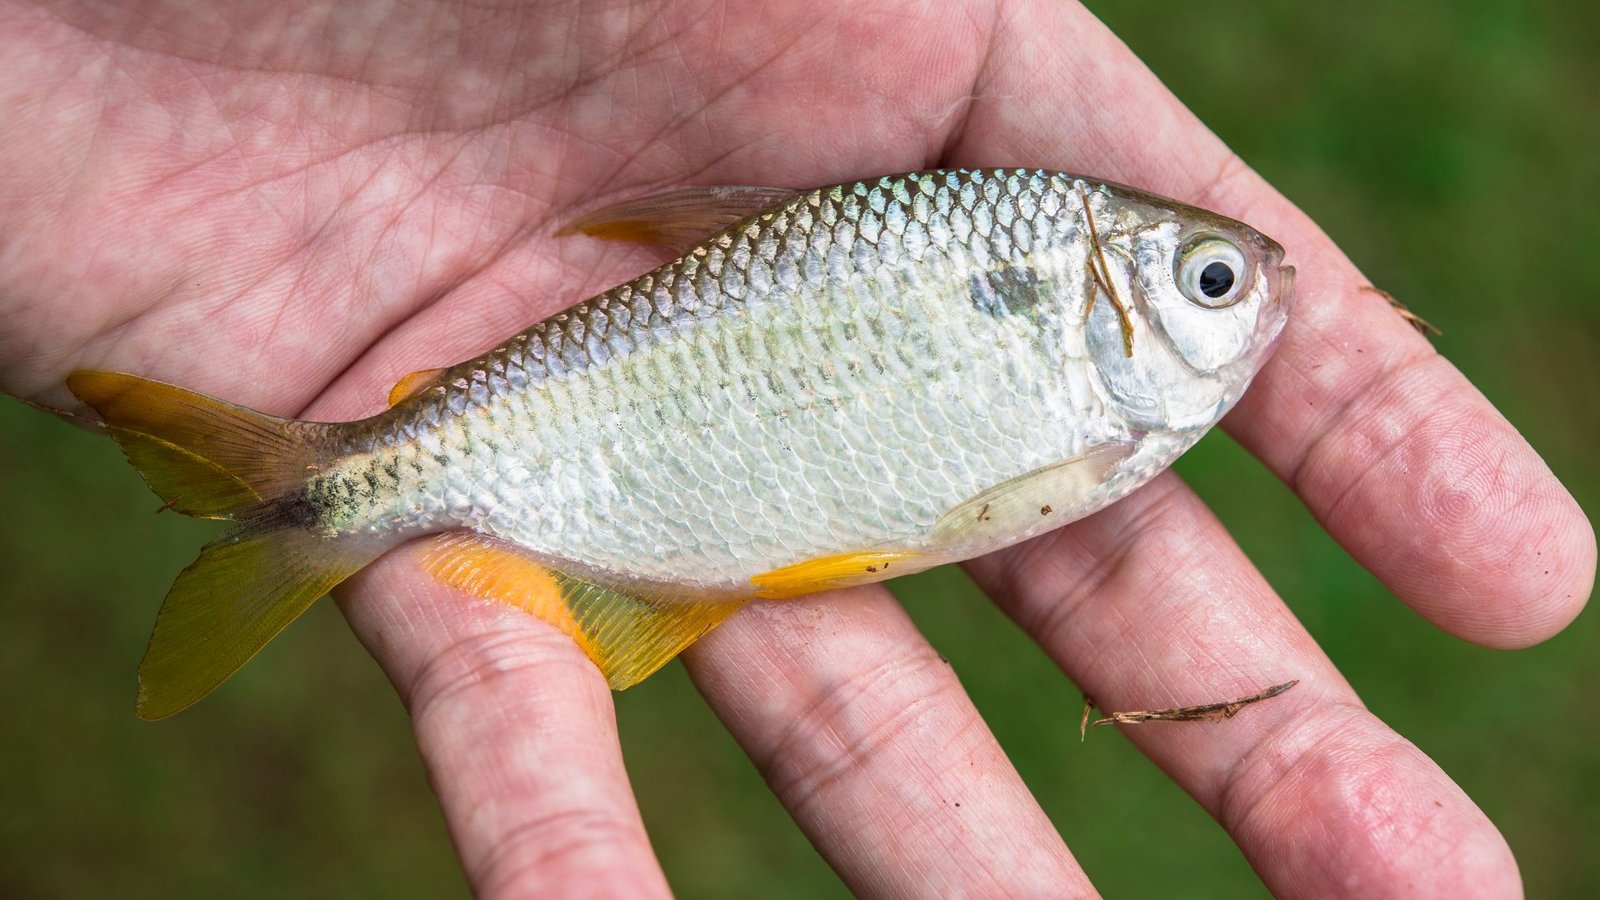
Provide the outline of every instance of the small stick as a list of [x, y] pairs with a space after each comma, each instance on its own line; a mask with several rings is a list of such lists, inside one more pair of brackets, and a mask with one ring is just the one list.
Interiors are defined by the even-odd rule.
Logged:
[[[1126, 307], [1114, 289], [1089, 203], [1089, 196], [1081, 180], [1077, 184], [1094, 255], [1086, 261], [1092, 279], [1107, 295], [1119, 319], [1123, 336], [1125, 353], [1128, 358], [1133, 357], [1133, 330], [1130, 317]], [[1091, 291], [1090, 301], [1085, 311], [1085, 319], [1091, 313], [1097, 295]]]
[[1094, 707], [1093, 700], [1085, 695], [1085, 707], [1080, 725], [1080, 740], [1085, 740], [1088, 726], [1100, 727], [1115, 724], [1130, 725], [1153, 721], [1208, 721], [1217, 722], [1234, 717], [1247, 706], [1281, 695], [1298, 684], [1297, 679], [1270, 687], [1260, 692], [1233, 700], [1185, 707], [1121, 712], [1113, 712], [1102, 718], [1090, 722], [1090, 712]]
[[1423, 335], [1442, 336], [1441, 330], [1413, 312], [1394, 296], [1388, 292], [1370, 284], [1361, 286], [1361, 290], [1374, 293], [1385, 299], [1394, 310], [1416, 330]]

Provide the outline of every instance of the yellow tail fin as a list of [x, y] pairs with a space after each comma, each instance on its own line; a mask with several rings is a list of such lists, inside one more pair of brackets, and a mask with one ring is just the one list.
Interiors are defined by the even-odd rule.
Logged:
[[175, 510], [198, 517], [234, 519], [240, 522], [230, 533], [206, 546], [197, 560], [179, 576], [164, 601], [140, 669], [137, 713], [145, 719], [159, 719], [176, 713], [210, 693], [323, 594], [377, 557], [384, 548], [334, 541], [296, 498], [323, 458], [330, 426], [272, 417], [163, 383], [119, 373], [80, 371], [69, 376], [68, 387], [102, 416], [110, 432], [153, 490]]
[[297, 524], [248, 523], [206, 546], [198, 559], [180, 574], [165, 598], [140, 667], [136, 713], [143, 719], [156, 720], [175, 714], [210, 694], [320, 597], [374, 559], [380, 551], [354, 553]]
[[203, 518], [227, 518], [302, 487], [318, 460], [320, 439], [328, 427], [270, 416], [167, 384], [127, 374], [96, 371], [76, 371], [69, 376], [67, 386], [81, 400], [94, 408], [150, 487], [176, 511]]

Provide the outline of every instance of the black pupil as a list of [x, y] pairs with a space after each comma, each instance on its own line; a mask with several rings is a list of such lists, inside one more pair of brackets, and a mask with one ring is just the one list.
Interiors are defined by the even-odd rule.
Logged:
[[1225, 296], [1233, 286], [1235, 278], [1233, 270], [1225, 262], [1215, 261], [1205, 266], [1199, 275], [1199, 287], [1202, 293], [1209, 298], [1215, 299]]

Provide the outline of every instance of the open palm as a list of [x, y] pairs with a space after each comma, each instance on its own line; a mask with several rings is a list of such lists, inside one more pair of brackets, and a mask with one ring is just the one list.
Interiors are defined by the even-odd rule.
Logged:
[[[1224, 211], [1280, 239], [1300, 271], [1301, 299], [1278, 354], [1228, 424], [1233, 434], [1295, 489], [1338, 541], [1421, 614], [1466, 639], [1509, 648], [1548, 638], [1577, 614], [1593, 585], [1594, 537], [1580, 510], [1514, 430], [1373, 292], [1317, 228], [1231, 155], [1082, 7], [1058, 2], [631, 3], [306, 0], [276, 4], [0, 3], [0, 389], [65, 406], [64, 374], [79, 366], [133, 371], [279, 414], [334, 420], [371, 415], [404, 372], [457, 361], [658, 261], [649, 250], [553, 236], [556, 226], [597, 205], [684, 183], [757, 183], [809, 186], [937, 165], [1028, 165], [1088, 172]], [[1271, 888], [1283, 895], [1512, 895], [1517, 869], [1496, 829], [1427, 757], [1372, 716], [1193, 493], [1169, 474], [1108, 512], [969, 565], [970, 574], [1086, 690], [1110, 707], [1176, 705], [1240, 695], [1293, 676], [1302, 687], [1222, 728], [1149, 729], [1129, 735], [1225, 825]], [[954, 678], [883, 588], [749, 607], [686, 654], [695, 681], [822, 853], [856, 891], [869, 894], [1054, 894], [1093, 891]], [[402, 693], [469, 877], [482, 895], [666, 893], [622, 769], [610, 699], [600, 675], [559, 631], [430, 583], [399, 550], [342, 589], [346, 614]]]

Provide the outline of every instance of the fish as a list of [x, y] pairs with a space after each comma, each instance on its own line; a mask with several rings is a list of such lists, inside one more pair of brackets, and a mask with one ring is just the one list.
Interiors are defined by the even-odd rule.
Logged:
[[234, 523], [177, 577], [163, 603], [139, 671], [138, 715], [163, 719], [204, 698], [322, 595], [396, 546], [427, 536], [421, 566], [441, 583], [540, 617], [576, 641], [616, 691], [641, 681], [751, 600], [777, 600], [874, 582], [989, 553], [1083, 518], [1126, 495], [1169, 466], [1234, 405], [1271, 354], [1291, 311], [1294, 277], [1280, 244], [1236, 220], [1106, 180], [1040, 169], [932, 169], [807, 190], [746, 186], [689, 187], [614, 205], [574, 221], [561, 233], [658, 244], [678, 258], [536, 324], [469, 362], [417, 371], [397, 382], [384, 411], [358, 422], [322, 423], [280, 418], [133, 374], [81, 369], [68, 376], [68, 388], [95, 412], [155, 493], [177, 512]]

